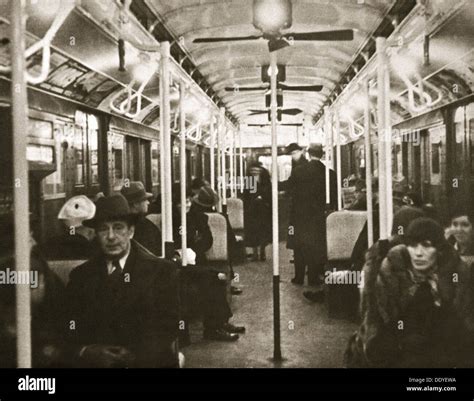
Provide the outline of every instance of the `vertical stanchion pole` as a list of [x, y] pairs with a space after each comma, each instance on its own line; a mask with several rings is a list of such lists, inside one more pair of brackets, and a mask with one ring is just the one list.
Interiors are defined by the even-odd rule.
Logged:
[[[12, 82], [11, 86], [12, 94], [12, 117], [13, 129], [12, 134], [13, 150], [14, 211], [15, 257], [15, 267], [19, 276], [29, 275], [30, 265], [30, 256], [29, 197], [28, 163], [26, 157], [28, 124], [27, 123], [27, 89], [25, 79], [26, 64], [25, 59], [25, 14], [24, 1], [10, 0], [11, 11], [11, 44]], [[31, 320], [30, 289], [28, 283], [22, 284], [17, 283], [15, 287], [16, 291], [16, 318], [17, 340], [17, 367], [22, 368], [31, 368], [32, 347], [31, 342]]]
[[225, 112], [225, 108], [221, 106], [220, 113], [220, 127], [221, 149], [221, 178], [220, 176], [221, 184], [221, 189], [222, 209], [222, 213], [227, 214], [227, 200], [226, 169], [226, 135]]
[[237, 147], [236, 136], [236, 132], [234, 129], [233, 134], [233, 145], [234, 167], [233, 172], [234, 170], [234, 197], [237, 197], [238, 187], [237, 172], [238, 168], [237, 161]]
[[335, 111], [335, 124], [336, 146], [336, 161], [337, 183], [337, 204], [338, 210], [342, 210], [342, 162], [341, 157], [340, 130], [340, 126], [339, 111], [337, 108]]
[[219, 117], [217, 123], [217, 140], [218, 144], [217, 157], [217, 192], [219, 200], [217, 210], [222, 213], [222, 161], [221, 163], [222, 157], [222, 126], [224, 123], [224, 113], [222, 107], [219, 112]]
[[230, 197], [233, 198], [234, 196], [234, 187], [235, 183], [234, 178], [234, 133], [232, 130], [231, 134], [229, 150], [229, 160], [230, 190]]
[[329, 208], [331, 202], [330, 195], [330, 176], [329, 153], [330, 153], [329, 144], [330, 144], [329, 137], [330, 130], [329, 125], [329, 110], [326, 105], [324, 108], [324, 122], [325, 126], [324, 130], [325, 134], [325, 172], [326, 200], [326, 204]]
[[239, 161], [240, 181], [240, 193], [242, 194], [244, 191], [244, 172], [243, 159], [242, 142], [243, 130], [243, 126], [241, 123], [239, 133]]
[[385, 62], [386, 40], [382, 37], [377, 37], [376, 40], [377, 64], [377, 92], [378, 138], [378, 171], [379, 193], [379, 200], [380, 240], [388, 240], [388, 235], [387, 216], [388, 212], [387, 205], [386, 167], [386, 162], [385, 131], [385, 91], [386, 87], [384, 82], [385, 78]]
[[162, 157], [164, 157], [165, 198], [164, 213], [162, 216], [166, 215], [164, 235], [165, 247], [165, 257], [170, 260], [174, 253], [172, 217], [172, 205], [171, 152], [170, 112], [170, 63], [169, 59], [170, 55], [170, 42], [161, 42], [161, 56], [162, 88], [162, 99], [163, 103], [160, 105], [161, 118], [163, 122], [163, 130], [164, 144]]
[[364, 138], [365, 150], [365, 162], [366, 190], [367, 212], [368, 243], [369, 248], [373, 245], [374, 241], [373, 232], [373, 204], [372, 181], [372, 169], [370, 137], [371, 133], [370, 114], [369, 78], [367, 78], [364, 82], [365, 105], [364, 110], [364, 122], [365, 134]]
[[214, 191], [215, 189], [215, 148], [216, 136], [215, 125], [214, 114], [211, 118], [210, 131], [210, 175], [211, 187]]
[[391, 127], [390, 104], [390, 81], [389, 64], [387, 55], [384, 53], [385, 66], [384, 71], [384, 94], [385, 92], [384, 101], [385, 105], [384, 110], [385, 115], [384, 124], [385, 142], [386, 182], [386, 186], [387, 226], [387, 237], [389, 237], [391, 233], [393, 217], [393, 206], [392, 183], [392, 138]]
[[[162, 256], [165, 257], [166, 255], [165, 242], [165, 237], [166, 217], [167, 219], [165, 203], [166, 204], [165, 200], [166, 196], [165, 161], [165, 150], [164, 148], [165, 144], [164, 133], [163, 114], [163, 110], [160, 106], [160, 131], [159, 135], [160, 147], [160, 188], [161, 210], [161, 222], [162, 244]], [[164, 103], [164, 99], [163, 95], [164, 87], [163, 70], [160, 64], [159, 91], [160, 101], [160, 105]]]
[[182, 82], [180, 85], [180, 108], [179, 112], [180, 116], [180, 186], [181, 208], [181, 225], [180, 229], [181, 237], [181, 256], [182, 266], [187, 266], [187, 256], [186, 252], [187, 246], [187, 233], [186, 196], [186, 118], [184, 105], [186, 93], [186, 85]]
[[272, 246], [273, 276], [273, 294], [274, 316], [274, 352], [273, 357], [276, 362], [282, 360], [281, 348], [280, 325], [280, 289], [279, 260], [279, 234], [278, 230], [279, 226], [278, 215], [278, 175], [277, 142], [277, 52], [270, 52], [270, 59], [271, 83], [271, 130], [272, 138], [271, 145], [272, 167]]

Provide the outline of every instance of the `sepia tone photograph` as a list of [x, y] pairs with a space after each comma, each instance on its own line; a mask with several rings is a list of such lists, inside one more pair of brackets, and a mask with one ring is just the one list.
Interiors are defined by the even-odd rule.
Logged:
[[[473, 399], [474, 393], [468, 369], [474, 367], [474, 1], [465, 0], [0, 0], [0, 368], [13, 376], [3, 379], [20, 396], [59, 395], [61, 375], [96, 375], [107, 393], [107, 369], [114, 368], [119, 382], [140, 371], [152, 380], [196, 374], [218, 368], [228, 371], [222, 380], [234, 381], [253, 367], [266, 374], [267, 383], [284, 381], [283, 371], [296, 380], [319, 381], [310, 391], [330, 393], [324, 382], [332, 375], [342, 382], [372, 374], [378, 393], [391, 390], [410, 400], [436, 395], [445, 399]], [[350, 394], [355, 388], [336, 386], [331, 391]]]

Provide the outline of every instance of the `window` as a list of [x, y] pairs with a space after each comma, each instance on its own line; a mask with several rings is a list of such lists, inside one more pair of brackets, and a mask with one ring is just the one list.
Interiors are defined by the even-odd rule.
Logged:
[[76, 111], [75, 120], [75, 132], [73, 144], [75, 169], [75, 187], [93, 185], [97, 186], [99, 183], [99, 126], [97, 117], [93, 115], [87, 114], [81, 111]]
[[159, 184], [160, 180], [159, 169], [159, 147], [158, 142], [152, 142], [151, 145], [151, 170], [152, 184], [154, 185]]
[[73, 147], [74, 151], [75, 169], [75, 186], [81, 186], [85, 185], [85, 162], [84, 157], [86, 142], [85, 133], [82, 126], [76, 123]]
[[99, 168], [98, 145], [98, 122], [96, 117], [92, 115], [87, 115], [88, 125], [88, 139], [90, 163], [90, 170], [91, 184], [99, 184]]
[[54, 128], [54, 135], [56, 142], [56, 172], [45, 177], [43, 190], [46, 196], [58, 194], [64, 194], [65, 190], [64, 175], [66, 159], [65, 153], [69, 138], [73, 139], [74, 133], [74, 125], [62, 122], [56, 122]]
[[123, 186], [124, 176], [124, 136], [119, 134], [113, 133], [109, 133], [109, 142], [111, 145], [111, 159], [110, 163], [112, 171], [112, 178], [113, 186], [115, 190], [119, 190]]

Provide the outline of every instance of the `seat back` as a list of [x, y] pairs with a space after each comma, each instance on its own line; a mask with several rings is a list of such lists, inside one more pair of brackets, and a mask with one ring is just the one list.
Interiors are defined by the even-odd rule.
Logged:
[[244, 211], [243, 200], [236, 198], [231, 198], [227, 200], [227, 212], [229, 220], [231, 225], [234, 230], [244, 230]]
[[211, 248], [206, 252], [206, 256], [208, 261], [227, 261], [228, 259], [227, 227], [227, 223], [225, 217], [218, 213], [206, 213], [209, 219], [208, 222], [213, 238], [213, 244]]
[[65, 285], [67, 285], [71, 271], [78, 266], [86, 262], [86, 260], [49, 260], [48, 263], [49, 268], [58, 276]]
[[149, 214], [145, 217], [149, 220], [159, 228], [161, 232], [161, 214]]
[[330, 261], [344, 261], [350, 259], [354, 246], [367, 220], [367, 212], [363, 211], [348, 211], [345, 210], [332, 213], [328, 216], [326, 224], [327, 226], [327, 237], [328, 259]]

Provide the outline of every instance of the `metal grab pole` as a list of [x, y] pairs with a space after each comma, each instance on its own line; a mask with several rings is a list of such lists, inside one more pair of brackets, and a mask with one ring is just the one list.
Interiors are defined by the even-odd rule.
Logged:
[[171, 143], [170, 120], [170, 42], [161, 42], [161, 63], [162, 81], [163, 85], [162, 90], [161, 119], [163, 120], [163, 129], [164, 145], [163, 149], [164, 165], [165, 190], [164, 215], [166, 215], [164, 235], [165, 247], [165, 257], [170, 260], [174, 254], [173, 233], [172, 210], [172, 193], [171, 170]]
[[371, 133], [370, 114], [369, 80], [367, 78], [364, 82], [364, 92], [366, 99], [364, 110], [364, 119], [365, 135], [364, 139], [365, 149], [365, 165], [366, 187], [367, 215], [368, 241], [368, 245], [369, 249], [374, 243], [373, 230], [373, 204], [372, 181], [372, 169], [371, 152], [370, 137]]
[[393, 216], [393, 205], [392, 182], [392, 138], [391, 127], [390, 104], [390, 82], [389, 65], [386, 55], [385, 57], [384, 85], [385, 97], [384, 95], [385, 106], [384, 110], [385, 114], [384, 124], [385, 140], [386, 183], [386, 187], [387, 223], [387, 236], [390, 236], [392, 228]]
[[218, 143], [217, 162], [217, 191], [219, 200], [218, 203], [218, 211], [222, 213], [222, 161], [221, 163], [222, 155], [222, 126], [224, 123], [224, 112], [222, 107], [220, 110], [217, 126], [217, 139]]
[[331, 201], [330, 196], [330, 177], [329, 154], [329, 114], [328, 107], [326, 106], [324, 107], [325, 133], [325, 140], [326, 144], [325, 155], [325, 175], [326, 199], [326, 203], [329, 207]]
[[387, 204], [386, 173], [386, 149], [384, 141], [385, 131], [385, 86], [384, 82], [385, 76], [385, 58], [386, 42], [384, 37], [377, 37], [376, 40], [377, 64], [377, 88], [378, 96], [377, 100], [378, 130], [378, 171], [379, 193], [379, 203], [380, 239], [384, 240], [388, 239]]
[[282, 357], [281, 350], [280, 315], [280, 289], [279, 260], [279, 234], [278, 230], [279, 226], [278, 213], [278, 171], [277, 148], [277, 52], [270, 52], [270, 59], [271, 83], [271, 128], [272, 140], [271, 144], [272, 166], [272, 250], [273, 272], [273, 295], [274, 317], [274, 353], [273, 357], [275, 361], [281, 361]]
[[232, 130], [231, 140], [231, 144], [229, 148], [229, 168], [230, 174], [229, 172], [230, 178], [230, 198], [234, 197], [234, 184], [235, 186], [234, 179], [234, 133]]
[[180, 136], [181, 134], [180, 143], [180, 185], [181, 207], [181, 225], [180, 229], [181, 237], [181, 256], [182, 266], [187, 266], [187, 256], [186, 252], [187, 248], [187, 233], [186, 196], [186, 117], [184, 104], [186, 93], [186, 85], [183, 83], [180, 84], [180, 108], [179, 112], [180, 116]]
[[239, 160], [240, 180], [240, 189], [241, 195], [244, 191], [244, 180], [243, 161], [242, 142], [242, 137], [243, 131], [242, 124], [240, 125], [239, 136]]
[[233, 162], [234, 170], [234, 197], [237, 197], [237, 191], [238, 193], [237, 186], [238, 182], [237, 177], [237, 168], [238, 170], [237, 163], [237, 150], [236, 137], [236, 133], [237, 132], [233, 131], [233, 150], [234, 164]]
[[[160, 145], [160, 188], [161, 210], [161, 222], [162, 244], [162, 254], [164, 258], [166, 254], [165, 243], [165, 237], [166, 217], [167, 217], [166, 213], [165, 200], [166, 196], [165, 179], [165, 166], [164, 133], [163, 114], [163, 110], [164, 109], [160, 108], [160, 131], [159, 135]], [[159, 79], [159, 86], [160, 104], [164, 104], [163, 95], [163, 90], [164, 84], [162, 70]]]
[[337, 169], [337, 204], [338, 210], [342, 210], [342, 171], [341, 167], [342, 167], [341, 155], [340, 132], [340, 128], [339, 111], [335, 109], [335, 120], [336, 142], [336, 160], [337, 166], [336, 171]]
[[215, 189], [215, 138], [215, 125], [214, 116], [211, 117], [210, 130], [210, 175], [211, 187], [214, 191]]
[[[19, 276], [29, 275], [30, 263], [29, 191], [28, 163], [26, 158], [27, 140], [27, 89], [25, 81], [26, 64], [25, 59], [25, 14], [24, 1], [10, 0], [11, 22], [11, 44], [12, 82], [11, 87], [12, 95], [13, 151], [14, 211], [15, 255], [15, 269]], [[17, 367], [22, 368], [31, 368], [32, 353], [31, 334], [31, 320], [30, 289], [28, 284], [21, 284], [17, 283], [15, 287], [16, 291], [17, 358]]]
[[226, 108], [222, 107], [220, 117], [221, 115], [221, 128], [220, 126], [221, 134], [221, 175], [220, 180], [221, 178], [222, 202], [222, 213], [227, 214], [227, 195], [226, 190], [227, 192], [226, 173], [226, 156], [225, 152], [226, 144], [226, 137], [225, 114], [225, 109]]

